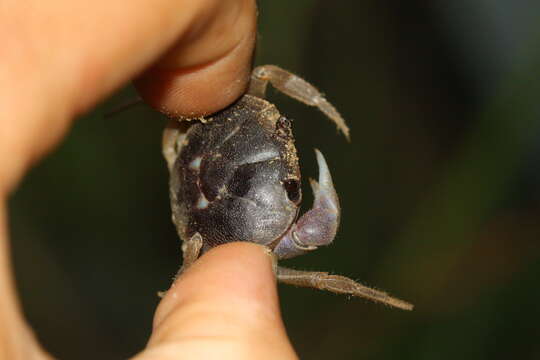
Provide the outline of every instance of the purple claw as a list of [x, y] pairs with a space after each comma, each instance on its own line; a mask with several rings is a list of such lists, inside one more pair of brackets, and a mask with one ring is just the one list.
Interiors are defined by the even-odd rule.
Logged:
[[291, 258], [316, 249], [318, 246], [331, 244], [336, 234], [340, 218], [340, 208], [338, 199], [327, 164], [321, 152], [315, 149], [319, 170], [319, 182], [310, 179], [311, 186], [314, 193], [314, 200], [313, 207], [303, 215], [289, 230], [275, 247], [274, 252], [279, 259]]

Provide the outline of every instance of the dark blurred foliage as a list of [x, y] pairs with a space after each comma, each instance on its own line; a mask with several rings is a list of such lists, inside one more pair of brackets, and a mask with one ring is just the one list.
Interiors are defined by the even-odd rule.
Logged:
[[[426, 1], [361, 1], [260, 1], [260, 38], [256, 63], [274, 63], [299, 74], [322, 89], [350, 123], [352, 142], [348, 143], [320, 113], [270, 91], [270, 98], [293, 120], [305, 178], [318, 175], [312, 149], [316, 146], [327, 156], [342, 203], [342, 226], [334, 245], [286, 263], [301, 269], [326, 270], [360, 279], [416, 304], [411, 314], [355, 299], [310, 290], [280, 286], [283, 315], [290, 336], [302, 359], [532, 359], [540, 356], [540, 292], [537, 282], [540, 275], [540, 108], [539, 2], [532, 1]], [[26, 315], [46, 348], [61, 358], [92, 359], [126, 358], [142, 348], [148, 338], [153, 311], [158, 301], [156, 292], [167, 287], [180, 262], [180, 247], [170, 220], [167, 195], [167, 173], [159, 152], [163, 117], [144, 107], [133, 108], [113, 118], [103, 118], [104, 112], [134, 95], [129, 87], [77, 122], [60, 148], [30, 173], [11, 201], [12, 243], [17, 279]], [[306, 186], [304, 208], [311, 202], [311, 192]]]

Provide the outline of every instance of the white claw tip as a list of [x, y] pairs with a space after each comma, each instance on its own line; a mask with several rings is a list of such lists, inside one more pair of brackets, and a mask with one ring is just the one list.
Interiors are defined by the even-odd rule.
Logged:
[[316, 156], [319, 169], [319, 182], [323, 187], [332, 186], [333, 188], [331, 175], [326, 161], [323, 155], [318, 149], [314, 149]]

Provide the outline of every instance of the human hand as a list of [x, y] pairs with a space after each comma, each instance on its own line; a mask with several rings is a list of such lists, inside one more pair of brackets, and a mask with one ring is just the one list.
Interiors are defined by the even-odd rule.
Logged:
[[[108, 1], [58, 0], [51, 2], [36, 0], [4, 0], [0, 8], [0, 37], [2, 41], [0, 78], [0, 194], [0, 359], [45, 359], [49, 357], [34, 338], [20, 311], [9, 266], [6, 199], [30, 165], [41, 157], [62, 138], [74, 117], [90, 108], [124, 83], [139, 74], [137, 85], [144, 98], [154, 106], [167, 113], [190, 116], [212, 113], [228, 105], [242, 94], [249, 78], [251, 58], [255, 39], [255, 0], [126, 0]], [[295, 359], [295, 355], [286, 336], [279, 312], [275, 281], [270, 258], [261, 246], [244, 243], [234, 243], [215, 248], [199, 259], [170, 289], [156, 311], [153, 332], [147, 347], [136, 359], [152, 360], [190, 358], [251, 359]]]

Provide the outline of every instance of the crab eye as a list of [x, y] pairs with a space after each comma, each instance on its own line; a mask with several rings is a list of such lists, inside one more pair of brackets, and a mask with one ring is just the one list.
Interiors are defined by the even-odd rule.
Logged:
[[287, 193], [288, 199], [297, 204], [300, 199], [300, 184], [298, 180], [294, 179], [288, 179], [283, 181], [283, 185]]

